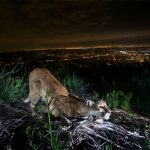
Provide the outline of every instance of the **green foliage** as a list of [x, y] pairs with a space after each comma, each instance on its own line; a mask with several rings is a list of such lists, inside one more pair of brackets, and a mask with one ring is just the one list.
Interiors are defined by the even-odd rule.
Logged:
[[108, 103], [111, 108], [117, 108], [119, 105], [119, 100], [118, 102], [119, 97], [118, 99], [119, 95], [120, 92], [116, 92], [114, 89], [112, 92], [108, 92], [106, 96], [107, 103]]
[[144, 128], [145, 132], [144, 130], [146, 137], [144, 145], [144, 150], [150, 150], [150, 138], [149, 140], [150, 132], [150, 124], [149, 123], [145, 125], [145, 130]]
[[131, 93], [125, 94], [125, 93], [121, 91], [117, 91], [113, 90], [114, 91], [111, 91], [106, 94], [106, 98], [107, 102], [111, 108], [121, 108], [129, 111], [130, 109], [130, 101], [132, 97], [132, 94]]
[[144, 149], [145, 150], [150, 150], [150, 140], [145, 140]]
[[92, 101], [97, 101], [99, 98], [99, 93], [95, 91], [93, 91], [93, 92], [90, 98], [91, 98]]
[[47, 100], [48, 115], [48, 123], [46, 127], [48, 130], [49, 136], [48, 140], [49, 138], [48, 142], [49, 140], [49, 145], [50, 143], [53, 150], [59, 150], [61, 146], [60, 147], [58, 132], [57, 132], [53, 134], [52, 126], [51, 119], [52, 114], [49, 107], [48, 102]]
[[130, 101], [132, 97], [132, 93], [127, 93], [129, 94], [124, 95], [126, 94], [123, 95], [123, 99], [121, 103], [121, 108], [123, 108], [125, 110], [130, 111], [131, 107], [130, 105]]
[[47, 149], [51, 148], [53, 150], [60, 150], [61, 148], [60, 142], [59, 139], [59, 133], [56, 129], [54, 132], [54, 126], [52, 125], [51, 118], [51, 112], [49, 112], [48, 115], [48, 122], [47, 122], [44, 120], [40, 120], [38, 123], [38, 124], [26, 127], [25, 133], [27, 137], [27, 141], [28, 147], [29, 149], [38, 150]]
[[111, 147], [109, 145], [105, 145], [105, 150], [111, 150]]
[[72, 75], [68, 75], [62, 80], [62, 84], [68, 89], [70, 93], [74, 93], [78, 95], [79, 95], [83, 94], [84, 90], [83, 92], [84, 89], [83, 87], [84, 85], [84, 80], [76, 75], [76, 74], [73, 73]]
[[23, 78], [18, 77], [14, 77], [11, 72], [9, 75], [9, 73], [5, 73], [7, 74], [1, 75], [0, 82], [1, 83], [0, 86], [0, 104], [13, 102], [17, 100], [22, 99], [20, 98], [24, 95], [25, 91], [26, 85], [23, 80]]
[[[40, 116], [39, 119], [39, 120], [37, 124], [32, 126], [28, 126], [25, 131], [25, 133], [27, 137], [29, 149], [38, 150], [46, 149], [59, 150], [61, 149], [61, 147], [59, 139], [59, 134], [58, 130], [59, 126], [57, 127], [52, 124], [51, 118], [52, 114], [50, 110], [49, 111], [48, 103], [46, 103], [46, 106], [48, 110], [48, 113], [47, 120], [43, 120]], [[47, 102], [47, 98], [45, 97], [43, 97], [45, 101], [46, 102]]]
[[40, 142], [38, 138], [42, 139], [39, 137], [41, 137], [40, 134], [41, 134], [38, 127], [28, 126], [25, 131], [27, 137], [29, 149], [34, 150], [38, 150], [43, 149], [44, 141], [43, 143], [40, 139]]

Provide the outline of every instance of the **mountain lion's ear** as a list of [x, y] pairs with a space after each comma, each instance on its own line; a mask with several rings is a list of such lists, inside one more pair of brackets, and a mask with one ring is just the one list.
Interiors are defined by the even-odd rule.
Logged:
[[100, 101], [104, 101], [103, 97]]

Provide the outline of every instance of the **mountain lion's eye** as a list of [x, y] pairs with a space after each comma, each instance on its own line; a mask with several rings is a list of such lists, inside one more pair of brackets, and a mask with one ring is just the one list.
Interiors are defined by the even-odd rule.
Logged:
[[103, 106], [99, 106], [99, 108], [101, 108], [105, 110], [105, 107]]
[[102, 106], [100, 106], [98, 107], [102, 109], [106, 112], [108, 111], [106, 107]]

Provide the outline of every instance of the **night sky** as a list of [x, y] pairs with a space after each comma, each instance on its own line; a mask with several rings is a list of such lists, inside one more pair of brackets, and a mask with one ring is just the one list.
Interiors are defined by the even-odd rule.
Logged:
[[89, 46], [106, 45], [150, 45], [150, 0], [1, 0], [0, 3], [0, 50], [9, 49], [39, 48], [64, 47]]

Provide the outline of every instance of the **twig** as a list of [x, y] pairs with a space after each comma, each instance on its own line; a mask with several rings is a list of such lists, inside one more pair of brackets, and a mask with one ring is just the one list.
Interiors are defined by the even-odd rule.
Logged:
[[2, 73], [0, 75], [0, 79], [2, 79], [11, 74], [14, 74], [18, 72], [21, 68], [22, 67], [18, 68], [17, 69], [18, 65], [16, 65], [12, 70], [6, 73], [5, 74], [5, 69], [6, 68], [2, 69]]
[[0, 126], [0, 138], [5, 138], [10, 135], [10, 130], [14, 130], [23, 124], [25, 122], [23, 120], [27, 115], [24, 116], [18, 119], [15, 119], [3, 120]]
[[75, 145], [80, 145], [82, 141], [86, 141], [84, 142], [89, 146], [94, 147], [97, 149], [101, 146], [108, 143], [109, 144], [120, 149], [126, 149], [126, 147], [135, 147], [138, 149], [142, 149], [141, 145], [139, 144], [137, 140], [143, 139], [146, 137], [142, 136], [141, 136], [137, 133], [133, 133], [128, 131], [122, 127], [114, 124], [110, 122], [106, 122], [100, 123], [87, 120], [86, 121], [82, 121], [82, 123], [76, 123], [76, 125], [72, 131], [72, 138]]

